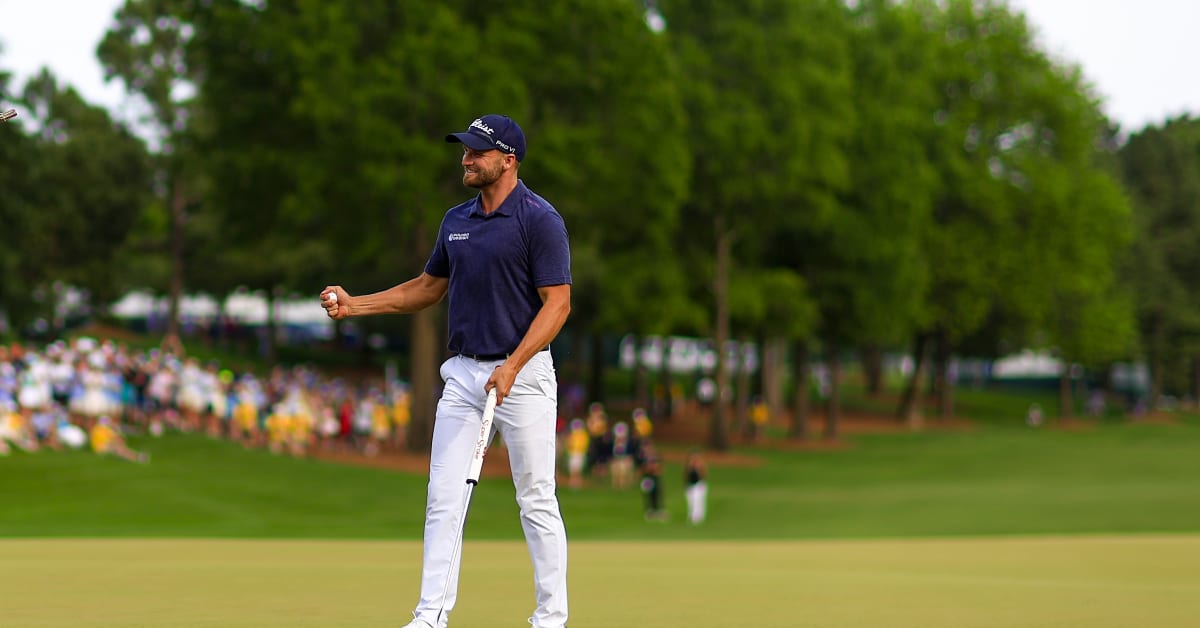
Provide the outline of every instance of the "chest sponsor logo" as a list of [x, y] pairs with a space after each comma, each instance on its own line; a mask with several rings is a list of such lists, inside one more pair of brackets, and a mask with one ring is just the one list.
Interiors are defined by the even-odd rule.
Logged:
[[469, 233], [450, 233], [448, 236], [448, 241], [452, 242], [457, 241], [465, 241], [469, 239]]

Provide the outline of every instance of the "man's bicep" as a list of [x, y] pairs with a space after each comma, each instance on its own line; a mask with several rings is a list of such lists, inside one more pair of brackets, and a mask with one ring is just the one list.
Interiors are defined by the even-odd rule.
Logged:
[[417, 286], [423, 297], [422, 300], [431, 305], [440, 301], [447, 293], [449, 281], [448, 277], [440, 277], [424, 272], [417, 279]]
[[553, 302], [558, 303], [570, 303], [571, 284], [560, 284], [559, 285], [543, 286], [538, 288], [538, 292], [541, 299], [544, 304]]

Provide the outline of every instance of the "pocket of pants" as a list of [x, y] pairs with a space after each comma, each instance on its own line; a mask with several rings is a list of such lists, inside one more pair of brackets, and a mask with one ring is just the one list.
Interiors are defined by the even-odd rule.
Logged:
[[557, 402], [557, 388], [554, 381], [540, 376], [537, 379], [538, 385], [542, 392], [544, 394], [553, 401]]

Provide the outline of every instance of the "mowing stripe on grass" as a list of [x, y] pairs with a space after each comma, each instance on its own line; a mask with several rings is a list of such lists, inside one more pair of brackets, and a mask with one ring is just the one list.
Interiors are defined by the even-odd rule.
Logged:
[[[1200, 626], [1200, 535], [755, 542], [576, 542], [571, 545], [572, 628], [623, 626], [672, 627], [897, 626]], [[416, 542], [344, 541], [15, 539], [0, 541], [0, 625], [27, 626], [394, 626], [406, 622], [416, 597], [421, 549]], [[459, 606], [453, 616], [455, 628], [521, 626], [532, 609], [532, 572], [523, 542], [466, 542]]]

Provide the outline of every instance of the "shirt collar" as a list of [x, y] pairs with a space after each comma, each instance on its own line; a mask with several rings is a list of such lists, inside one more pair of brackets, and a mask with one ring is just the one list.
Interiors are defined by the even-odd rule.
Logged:
[[[527, 189], [522, 180], [518, 180], [518, 183], [502, 203], [493, 213], [498, 215], [511, 216], [515, 213], [520, 204], [524, 199]], [[482, 210], [481, 193], [474, 200], [469, 214], [472, 218], [476, 216], [483, 217], [488, 217]]]

